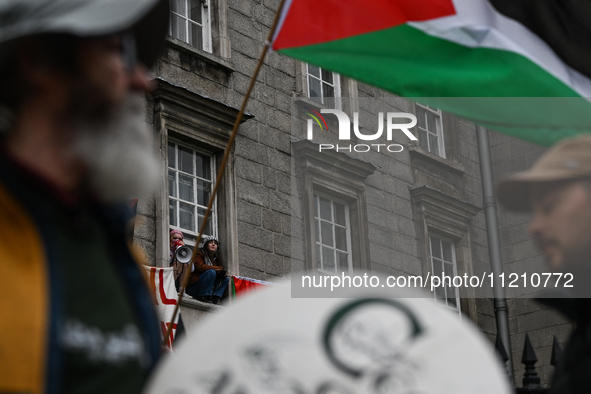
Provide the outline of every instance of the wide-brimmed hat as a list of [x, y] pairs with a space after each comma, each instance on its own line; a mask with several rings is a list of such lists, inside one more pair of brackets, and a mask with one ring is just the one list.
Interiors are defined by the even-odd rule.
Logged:
[[497, 186], [497, 196], [502, 205], [510, 209], [520, 211], [531, 211], [531, 190], [532, 186], [579, 179], [591, 179], [591, 134], [585, 134], [562, 140], [547, 151], [535, 162], [531, 169], [512, 175], [501, 180]]
[[82, 37], [87, 37], [107, 35], [130, 29], [134, 34], [136, 40], [137, 54], [139, 60], [149, 67], [156, 61], [164, 44], [164, 39], [168, 29], [169, 11], [169, 0], [0, 0], [0, 66], [10, 53], [11, 47], [17, 44], [19, 39], [40, 34], [57, 33], [64, 33]]

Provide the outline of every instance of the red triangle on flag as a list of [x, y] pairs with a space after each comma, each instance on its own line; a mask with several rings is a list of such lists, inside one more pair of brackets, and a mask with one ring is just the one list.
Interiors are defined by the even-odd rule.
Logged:
[[[423, 21], [456, 14], [452, 0], [343, 0], [293, 0], [273, 45], [274, 50], [316, 44], [371, 32], [388, 28], [412, 21]], [[383, 43], [388, 46], [396, 43]]]

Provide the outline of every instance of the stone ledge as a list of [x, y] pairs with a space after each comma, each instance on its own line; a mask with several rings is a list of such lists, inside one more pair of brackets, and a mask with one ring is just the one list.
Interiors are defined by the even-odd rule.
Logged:
[[417, 145], [412, 143], [408, 145], [408, 150], [412, 158], [422, 159], [428, 161], [433, 162], [446, 168], [452, 171], [463, 175], [465, 172], [464, 166], [449, 159], [443, 158], [422, 149]]
[[221, 305], [217, 305], [210, 303], [199, 301], [185, 294], [181, 302], [181, 307], [185, 307], [201, 311], [210, 312], [222, 307]]
[[234, 72], [235, 68], [233, 64], [229, 61], [217, 57], [209, 53], [192, 46], [182, 41], [171, 36], [166, 36], [166, 44], [170, 47], [191, 55], [212, 65], [221, 68], [225, 73], [229, 74]]
[[183, 322], [187, 330], [192, 330], [197, 327], [198, 327], [202, 320], [215, 313], [222, 310], [223, 306], [202, 302], [185, 295], [182, 300], [180, 311]]

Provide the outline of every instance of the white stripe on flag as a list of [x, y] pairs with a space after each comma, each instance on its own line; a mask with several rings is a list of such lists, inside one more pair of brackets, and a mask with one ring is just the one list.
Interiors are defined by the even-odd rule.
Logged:
[[583, 97], [591, 97], [591, 81], [581, 74], [564, 63], [543, 40], [519, 23], [497, 12], [490, 3], [484, 0], [453, 0], [457, 14], [424, 22], [412, 22], [407, 24], [429, 35], [469, 47], [476, 48], [480, 47], [503, 50], [517, 53], [527, 58], [570, 87]]
[[[165, 268], [144, 266], [149, 276], [150, 286], [153, 292], [156, 303], [156, 310], [158, 314], [162, 333], [162, 338], [166, 333], [167, 329], [171, 322], [175, 308], [178, 303], [178, 297], [175, 286], [174, 279], [174, 267], [168, 267]], [[173, 341], [176, 334], [176, 326], [178, 323], [180, 314], [177, 314], [173, 326], [172, 335]], [[168, 346], [171, 347], [172, 343], [169, 339]]]

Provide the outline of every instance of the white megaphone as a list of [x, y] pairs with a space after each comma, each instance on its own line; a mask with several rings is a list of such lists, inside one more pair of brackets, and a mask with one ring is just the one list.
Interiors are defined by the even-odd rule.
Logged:
[[185, 245], [178, 247], [175, 252], [175, 254], [177, 261], [184, 264], [190, 262], [193, 255], [193, 251], [192, 248], [186, 245]]

